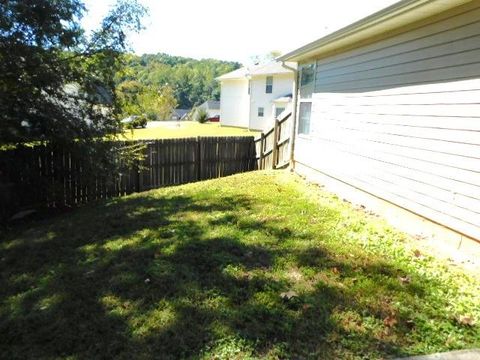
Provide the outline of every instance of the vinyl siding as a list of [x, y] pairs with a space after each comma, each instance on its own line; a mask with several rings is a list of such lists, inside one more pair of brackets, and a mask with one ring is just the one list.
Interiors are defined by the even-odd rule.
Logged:
[[419, 28], [373, 44], [317, 61], [315, 89], [312, 99], [311, 135], [297, 137], [295, 156], [296, 161], [472, 237], [480, 240], [480, 4], [470, 6], [467, 11], [444, 16]]
[[221, 85], [220, 112], [220, 121], [222, 125], [240, 127], [248, 127], [249, 117], [249, 105], [250, 97], [248, 93], [248, 80], [222, 80]]
[[[293, 74], [277, 74], [273, 76], [273, 89], [272, 93], [266, 93], [266, 76], [255, 76], [251, 81], [250, 119], [249, 126], [251, 129], [264, 130], [268, 130], [274, 126], [274, 115], [273, 110], [274, 100], [280, 97], [288, 95], [292, 93], [293, 83]], [[258, 107], [264, 107], [264, 116], [259, 118], [258, 114]]]

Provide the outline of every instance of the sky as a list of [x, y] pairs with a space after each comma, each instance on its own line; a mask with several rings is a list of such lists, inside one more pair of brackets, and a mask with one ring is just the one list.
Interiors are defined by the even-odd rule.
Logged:
[[[138, 54], [163, 52], [173, 55], [190, 57], [198, 59], [211, 58], [248, 63], [253, 56], [266, 54], [273, 50], [286, 53], [317, 39], [384, 8], [399, 0], [392, 0], [270, 0], [138, 0], [149, 9], [149, 15], [144, 21], [145, 29], [139, 34], [131, 34], [130, 41], [133, 51]], [[97, 27], [103, 17], [115, 2], [114, 0], [84, 0], [88, 11], [82, 23], [89, 30]]]

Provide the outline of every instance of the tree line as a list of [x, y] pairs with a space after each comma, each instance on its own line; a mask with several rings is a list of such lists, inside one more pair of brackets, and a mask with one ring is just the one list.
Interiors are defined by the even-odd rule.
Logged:
[[218, 100], [220, 96], [220, 84], [214, 79], [221, 75], [239, 68], [241, 64], [237, 62], [224, 61], [213, 59], [195, 59], [159, 53], [160, 54], [145, 54], [140, 56], [129, 54], [124, 56], [125, 66], [123, 70], [117, 74], [116, 80], [119, 99], [123, 102], [124, 115], [135, 115], [131, 112], [140, 112], [145, 113], [153, 120], [161, 120], [168, 112], [168, 108], [177, 108], [190, 109], [208, 100]]

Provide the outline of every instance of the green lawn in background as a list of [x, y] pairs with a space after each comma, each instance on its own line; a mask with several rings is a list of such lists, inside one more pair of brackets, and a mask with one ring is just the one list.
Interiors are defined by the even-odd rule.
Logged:
[[0, 238], [0, 358], [86, 359], [101, 358], [130, 359], [304, 359], [376, 359], [480, 346], [480, 280], [419, 250], [414, 240], [388, 226], [380, 219], [357, 209], [288, 172], [254, 172], [221, 179], [151, 191], [88, 206], [43, 222], [38, 222], [26, 229], [12, 230]]
[[158, 121], [153, 124], [157, 127], [153, 127], [144, 129], [126, 130], [124, 134], [125, 140], [147, 140], [158, 139], [181, 138], [203, 136], [259, 136], [260, 132], [239, 128], [222, 126], [217, 123], [206, 123], [202, 124], [198, 122], [190, 121], [182, 121], [172, 122], [174, 121], [162, 122]]

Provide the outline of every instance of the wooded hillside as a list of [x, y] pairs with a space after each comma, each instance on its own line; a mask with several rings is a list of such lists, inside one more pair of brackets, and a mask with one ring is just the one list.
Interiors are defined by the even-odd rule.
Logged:
[[222, 61], [213, 59], [205, 59], [199, 60], [160, 53], [158, 54], [146, 54], [141, 56], [131, 55], [127, 55], [127, 67], [126, 71], [119, 75], [117, 81], [119, 84], [125, 81], [135, 80], [144, 85], [158, 87], [169, 85], [174, 90], [174, 94], [178, 104], [178, 108], [189, 108], [200, 104], [209, 99], [219, 99], [220, 93], [220, 87], [215, 78], [223, 74], [239, 68], [242, 64], [235, 62]]

